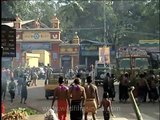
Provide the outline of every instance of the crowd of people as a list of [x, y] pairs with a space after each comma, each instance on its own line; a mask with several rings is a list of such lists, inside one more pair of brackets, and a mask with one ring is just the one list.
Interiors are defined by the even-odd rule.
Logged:
[[[27, 87], [32, 86], [37, 86], [37, 81], [39, 78], [39, 69], [35, 67], [30, 68], [26, 68], [20, 67], [13, 70], [3, 67], [1, 70], [1, 75], [2, 73], [1, 79], [2, 83], [1, 88], [1, 95], [2, 101], [4, 101], [6, 96], [6, 92], [8, 91], [10, 95], [11, 102], [13, 102], [15, 95], [20, 96], [21, 96], [21, 98], [20, 103], [24, 103], [25, 105], [27, 98]], [[53, 70], [50, 66], [46, 66], [45, 68], [44, 66], [44, 72], [45, 70], [44, 77], [45, 75], [44, 79], [48, 79], [49, 73], [50, 75]]]
[[[60, 76], [58, 81], [59, 85], [54, 91], [54, 95], [51, 107], [53, 107], [56, 99], [58, 106], [58, 116], [59, 120], [66, 120], [67, 108], [68, 106], [70, 109], [70, 116], [71, 120], [82, 120], [84, 114], [85, 120], [87, 120], [88, 113], [92, 113], [93, 120], [96, 120], [96, 114], [98, 108], [104, 107], [103, 113], [104, 117], [104, 120], [109, 120], [111, 112], [111, 116], [112, 114], [111, 105], [111, 101], [115, 101], [116, 92], [114, 83], [115, 81], [119, 82], [119, 101], [124, 103], [129, 99], [128, 89], [132, 86], [136, 87], [133, 93], [138, 103], [147, 102], [156, 102], [160, 97], [160, 77], [158, 73], [157, 75], [151, 70], [148, 72], [145, 71], [138, 74], [136, 76], [134, 79], [134, 85], [130, 74], [126, 72], [118, 76], [113, 75], [115, 74], [106, 73], [103, 82], [103, 98], [101, 101], [99, 100], [98, 89], [94, 82], [94, 77], [90, 74], [80, 70], [76, 75], [72, 76], [72, 78], [75, 81], [70, 85], [66, 86], [63, 84], [65, 78]], [[33, 68], [28, 68], [19, 70], [18, 74], [14, 71], [12, 71], [6, 68], [2, 68], [2, 80], [1, 95], [3, 100], [5, 100], [5, 96], [7, 88], [10, 95], [11, 102], [13, 102], [16, 92], [20, 97], [20, 103], [26, 103], [27, 97], [27, 86], [37, 86], [37, 81], [38, 77], [37, 70], [34, 66]], [[45, 79], [49, 79], [49, 77], [53, 70], [49, 65], [45, 70]], [[16, 84], [14, 79], [18, 79]], [[11, 81], [8, 83], [7, 85], [7, 81]], [[74, 72], [73, 70], [69, 72]], [[82, 110], [84, 106], [84, 111]], [[15, 73], [18, 75], [17, 77]]]
[[1, 95], [2, 101], [4, 101], [6, 96], [7, 88], [10, 95], [10, 97], [11, 103], [12, 103], [15, 97], [15, 95], [17, 95], [21, 97], [21, 104], [23, 99], [24, 99], [24, 103], [23, 101], [24, 105], [27, 99], [27, 86], [29, 86], [29, 81], [27, 81], [27, 76], [24, 74], [22, 74], [18, 77], [17, 84], [14, 78], [14, 75], [12, 71], [8, 69], [2, 68], [2, 80]]
[[[63, 77], [59, 77], [59, 86], [55, 89], [54, 98], [51, 107], [55, 106], [54, 105], [54, 101], [57, 100], [58, 102], [58, 116], [59, 120], [66, 120], [67, 106], [70, 107], [70, 116], [71, 120], [82, 120], [84, 114], [84, 116], [85, 120], [87, 120], [88, 113], [92, 113], [92, 116], [93, 120], [96, 120], [96, 115], [98, 107], [99, 108], [104, 107], [103, 113], [104, 117], [104, 120], [109, 120], [110, 116], [110, 114], [114, 116], [111, 109], [111, 101], [114, 101], [115, 95], [116, 97], [116, 92], [114, 82], [118, 81], [119, 83], [119, 102], [121, 102], [126, 103], [129, 98], [129, 88], [134, 85], [135, 89], [133, 92], [134, 96], [138, 103], [147, 102], [147, 100], [149, 100], [148, 102], [153, 102], [153, 103], [159, 100], [160, 96], [160, 79], [159, 75], [157, 75], [151, 70], [148, 72], [142, 72], [136, 75], [134, 79], [134, 84], [130, 74], [126, 72], [117, 77], [116, 78], [114, 74], [106, 73], [106, 76], [103, 81], [103, 98], [100, 102], [99, 98], [97, 86], [94, 84], [93, 79], [95, 79], [90, 76], [86, 76], [87, 85], [82, 83], [81, 75], [78, 74], [74, 79], [74, 83], [69, 86], [66, 86], [62, 83], [64, 82]], [[84, 106], [84, 110], [82, 109]]]
[[135, 88], [135, 90], [133, 92], [134, 96], [136, 99], [138, 103], [147, 102], [147, 100], [149, 100], [148, 102], [156, 102], [160, 97], [160, 79], [159, 74], [156, 75], [153, 70], [151, 70], [148, 72], [144, 71], [139, 74], [138, 73], [134, 79], [135, 80], [131, 80], [131, 78], [129, 74], [127, 73], [121, 74], [119, 78], [118, 77], [119, 85], [119, 98], [120, 102], [124, 102], [129, 98], [128, 91], [129, 87], [134, 86]]
[[[96, 120], [96, 117], [97, 109], [102, 107], [103, 105], [104, 109], [103, 111], [104, 119], [105, 120], [109, 120], [110, 116], [110, 112], [113, 116], [111, 108], [111, 101], [109, 100], [109, 96], [107, 92], [104, 92], [103, 97], [103, 98], [100, 102], [99, 98], [97, 86], [93, 84], [91, 75], [86, 77], [87, 83], [87, 85], [81, 85], [81, 80], [79, 75], [78, 74], [75, 78], [73, 83], [69, 86], [66, 86], [62, 83], [64, 83], [64, 79], [63, 77], [59, 77], [58, 83], [59, 81], [59, 86], [55, 89], [54, 94], [53, 100], [51, 106], [52, 109], [53, 107], [56, 99], [57, 101], [58, 119], [61, 120], [67, 120], [67, 108], [70, 108], [70, 120], [82, 120], [84, 115], [84, 119], [87, 120], [88, 113], [91, 113], [92, 115], [93, 120]], [[84, 110], [83, 112], [83, 108], [84, 106]], [[84, 111], [84, 114], [83, 113]]]

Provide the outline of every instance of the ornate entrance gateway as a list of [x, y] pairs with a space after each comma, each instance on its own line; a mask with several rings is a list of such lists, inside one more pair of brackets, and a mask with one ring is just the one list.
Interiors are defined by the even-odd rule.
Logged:
[[[52, 28], [44, 27], [44, 25], [42, 26], [40, 21], [39, 19], [35, 20], [22, 21], [19, 17], [18, 15], [16, 18], [16, 20], [13, 24], [5, 23], [5, 25], [10, 25], [8, 26], [16, 28], [16, 58], [14, 58], [13, 66], [16, 67], [25, 65], [28, 59], [27, 54], [29, 53], [34, 55], [31, 56], [35, 58], [35, 57], [37, 53], [33, 52], [34, 51], [43, 50], [49, 53], [48, 55], [49, 57], [49, 63], [51, 67], [55, 69], [59, 69], [59, 71], [62, 67], [65, 69], [71, 68], [74, 69], [76, 65], [79, 65], [79, 39], [77, 35], [77, 33], [75, 36], [72, 41], [72, 43], [63, 43], [63, 42], [60, 38], [61, 30], [59, 26], [59, 22], [60, 23], [56, 16], [53, 17], [52, 22]], [[65, 58], [65, 56], [69, 56], [69, 58]], [[44, 55], [43, 58], [46, 58]]]

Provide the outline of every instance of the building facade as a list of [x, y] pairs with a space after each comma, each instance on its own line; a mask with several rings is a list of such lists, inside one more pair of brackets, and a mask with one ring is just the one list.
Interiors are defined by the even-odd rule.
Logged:
[[87, 70], [88, 68], [89, 70], [90, 66], [95, 64], [96, 63], [94, 62], [99, 60], [99, 47], [101, 47], [105, 44], [104, 43], [91, 40], [84, 40], [80, 42], [80, 64], [86, 66]]

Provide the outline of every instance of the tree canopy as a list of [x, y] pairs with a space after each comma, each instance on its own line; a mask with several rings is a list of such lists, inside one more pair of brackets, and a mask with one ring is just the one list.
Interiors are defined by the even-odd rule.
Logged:
[[121, 0], [117, 1], [111, 0], [84, 0], [86, 1], [80, 0], [31, 0], [25, 1], [27, 0], [20, 0], [22, 1], [16, 0], [18, 1], [3, 1], [1, 5], [2, 9], [1, 13], [3, 18], [10, 17], [15, 17], [17, 13], [23, 20], [35, 19], [38, 18], [44, 23], [49, 26], [51, 26], [51, 20], [53, 15], [56, 14], [60, 20], [62, 30], [62, 40], [68, 40], [72, 39], [74, 33], [77, 32], [81, 40], [86, 39], [114, 43], [112, 44], [126, 45], [130, 43], [137, 43], [141, 39], [159, 39], [160, 28], [159, 21], [160, 10], [159, 9], [159, 0], [142, 0], [144, 1], [136, 0], [133, 1], [129, 0]]

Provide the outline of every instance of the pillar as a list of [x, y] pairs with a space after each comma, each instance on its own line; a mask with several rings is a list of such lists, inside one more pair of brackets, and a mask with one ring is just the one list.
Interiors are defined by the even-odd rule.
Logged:
[[16, 21], [14, 23], [14, 28], [19, 29], [22, 27], [21, 23], [22, 21], [18, 15], [16, 17]]
[[40, 28], [40, 19], [38, 17], [37, 19], [34, 23], [34, 28]]
[[50, 52], [51, 56], [50, 58], [51, 64], [51, 66], [55, 69], [60, 69], [60, 49], [59, 44], [61, 43], [51, 43], [52, 47]]
[[60, 22], [59, 21], [59, 20], [56, 15], [54, 15], [52, 21], [52, 27], [55, 28], [59, 29]]
[[74, 59], [72, 55], [71, 58], [71, 68], [74, 69], [73, 67], [74, 61]]

